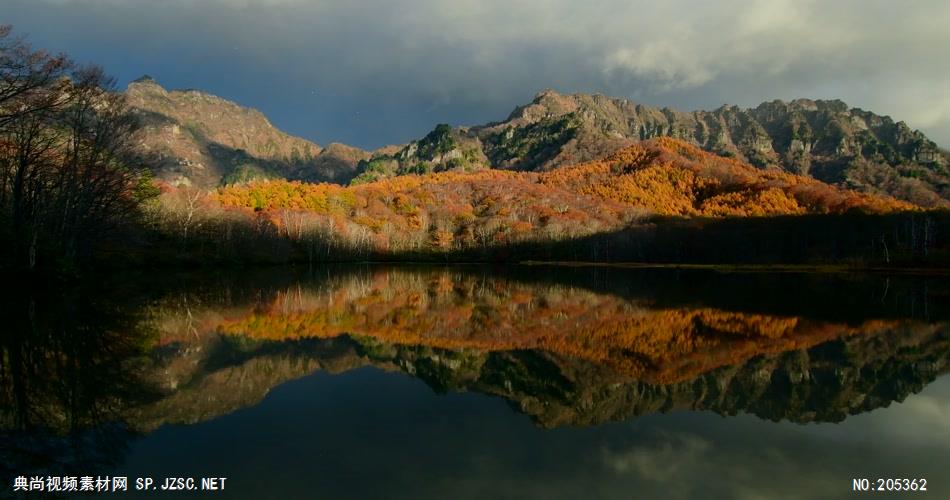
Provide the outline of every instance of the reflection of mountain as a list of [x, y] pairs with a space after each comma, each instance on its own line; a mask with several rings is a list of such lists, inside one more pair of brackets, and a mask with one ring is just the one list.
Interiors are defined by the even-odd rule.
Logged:
[[[134, 426], [150, 430], [164, 423], [195, 423], [258, 403], [272, 387], [322, 368], [334, 373], [370, 365], [386, 370], [400, 370], [421, 379], [438, 391], [473, 391], [505, 397], [516, 408], [544, 426], [589, 425], [650, 413], [685, 409], [714, 411], [723, 414], [752, 413], [771, 420], [810, 421], [839, 421], [850, 415], [886, 406], [924, 388], [947, 364], [950, 343], [945, 326], [905, 325], [894, 330], [833, 340], [811, 348], [758, 356], [732, 366], [718, 368], [691, 379], [670, 384], [654, 384], [625, 377], [596, 364], [536, 350], [521, 350], [486, 352], [471, 350], [453, 351], [422, 346], [388, 344], [366, 337], [257, 342], [223, 336], [212, 339], [200, 350], [182, 346], [177, 350], [183, 358], [169, 358], [196, 368], [164, 380], [167, 396], [132, 411]], [[207, 359], [197, 359], [196, 352], [206, 353]], [[167, 373], [164, 365], [152, 373]]]
[[651, 306], [649, 295], [634, 300], [558, 284], [541, 285], [468, 272], [389, 270], [384, 272], [341, 274], [315, 287], [298, 285], [263, 294], [243, 307], [200, 307], [184, 313], [180, 303], [165, 305], [171, 314], [160, 313], [158, 327], [166, 344], [151, 371], [167, 396], [135, 411], [141, 428], [152, 428], [166, 421], [195, 422], [257, 403], [271, 387], [321, 368], [335, 373], [366, 365], [413, 374], [438, 390], [470, 390], [502, 396], [543, 425], [587, 424], [669, 409], [707, 409], [726, 414], [748, 412], [772, 419], [836, 421], [848, 415], [884, 406], [922, 388], [945, 366], [949, 347], [946, 324], [894, 319], [843, 322], [725, 310], [699, 305], [679, 308]]
[[[922, 389], [946, 363], [950, 343], [945, 329], [910, 327], [884, 333], [857, 336], [831, 341], [812, 348], [755, 357], [741, 364], [719, 368], [689, 380], [666, 385], [635, 381], [617, 381], [591, 374], [596, 368], [580, 368], [576, 365], [559, 366], [558, 361], [516, 353], [497, 360], [501, 373], [521, 373], [526, 379], [513, 381], [490, 375], [480, 380], [479, 390], [504, 396], [544, 426], [589, 425], [611, 420], [621, 420], [648, 413], [676, 410], [709, 410], [722, 414], [752, 413], [766, 419], [802, 422], [840, 421], [848, 416], [886, 406]], [[531, 390], [547, 380], [541, 377], [530, 378], [530, 367], [546, 363], [562, 375], [562, 391], [547, 398], [540, 397]]]

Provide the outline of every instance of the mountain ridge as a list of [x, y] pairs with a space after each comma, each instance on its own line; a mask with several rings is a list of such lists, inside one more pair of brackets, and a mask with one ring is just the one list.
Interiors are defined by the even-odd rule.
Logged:
[[[600, 94], [562, 94], [549, 89], [539, 92], [530, 103], [515, 108], [505, 120], [472, 127], [442, 128], [441, 157], [419, 155], [412, 146], [433, 138], [431, 134], [409, 145], [392, 158], [398, 161], [396, 175], [414, 163], [410, 171], [429, 170], [495, 168], [542, 171], [603, 158], [633, 142], [662, 137], [679, 138], [712, 153], [745, 161], [763, 169], [776, 168], [843, 187], [879, 194], [888, 194], [924, 207], [948, 206], [950, 197], [950, 155], [918, 130], [913, 130], [903, 122], [846, 105], [843, 101], [800, 99], [789, 101], [773, 100], [748, 109], [725, 105], [711, 111], [684, 112], [668, 107], [654, 107]], [[372, 161], [361, 166], [361, 174], [372, 168]], [[489, 162], [477, 161], [480, 152]]]
[[193, 184], [204, 188], [270, 178], [344, 184], [368, 182], [386, 177], [451, 170], [472, 171], [494, 168], [512, 170], [545, 171], [602, 159], [639, 141], [664, 137], [680, 139], [715, 154], [743, 161], [762, 169], [776, 169], [813, 178], [840, 187], [875, 194], [885, 194], [924, 207], [950, 207], [950, 154], [917, 130], [900, 121], [833, 100], [794, 99], [768, 101], [751, 108], [724, 105], [712, 110], [680, 111], [670, 107], [655, 107], [601, 94], [562, 94], [548, 88], [536, 94], [532, 102], [516, 107], [504, 120], [466, 127], [440, 124], [421, 139], [368, 151], [336, 142], [325, 147], [280, 131], [260, 112], [198, 90], [166, 90], [148, 76], [132, 82], [125, 94], [144, 124], [138, 144], [144, 160], [152, 163], [159, 179], [175, 184]]

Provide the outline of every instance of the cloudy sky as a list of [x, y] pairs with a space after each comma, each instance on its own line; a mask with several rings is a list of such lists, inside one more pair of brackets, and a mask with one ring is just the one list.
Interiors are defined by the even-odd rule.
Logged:
[[840, 98], [849, 104], [892, 116], [926, 132], [943, 147], [950, 147], [950, 28], [950, 1], [847, 0], [671, 1], [608, 0], [588, 3], [572, 0], [81, 0], [0, 0], [0, 23], [10, 23], [37, 47], [66, 52], [79, 61], [100, 63], [123, 84], [147, 73], [169, 88], [199, 88], [261, 110], [280, 128], [323, 144], [334, 141], [371, 148], [419, 137], [438, 123], [475, 124], [505, 118], [514, 106], [527, 102], [538, 91], [547, 87], [563, 92], [594, 92], [683, 109], [713, 108], [725, 103], [750, 106], [776, 98]]

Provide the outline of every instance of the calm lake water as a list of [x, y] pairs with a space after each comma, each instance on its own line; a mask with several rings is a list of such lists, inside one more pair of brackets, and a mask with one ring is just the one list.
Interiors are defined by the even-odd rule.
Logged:
[[[950, 284], [946, 277], [781, 273], [734, 273], [700, 270], [532, 266], [338, 266], [295, 272], [273, 270], [205, 276], [159, 273], [81, 287], [11, 287], [0, 308], [3, 329], [0, 377], [0, 466], [4, 496], [12, 496], [16, 476], [128, 476], [130, 491], [106, 497], [231, 498], [847, 498], [858, 496], [950, 498], [950, 367]], [[926, 479], [926, 494], [852, 493], [855, 478]], [[224, 490], [163, 492], [159, 487], [171, 477], [225, 477]], [[153, 478], [157, 490], [136, 491], [136, 479]]]

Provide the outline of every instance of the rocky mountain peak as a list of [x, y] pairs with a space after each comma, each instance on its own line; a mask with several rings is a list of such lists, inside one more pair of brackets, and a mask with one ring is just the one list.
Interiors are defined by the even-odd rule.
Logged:
[[281, 132], [258, 110], [246, 108], [226, 99], [196, 89], [180, 90], [167, 90], [150, 77], [144, 76], [129, 84], [126, 94], [130, 105], [144, 126], [139, 135], [139, 152], [153, 165], [159, 178], [171, 183], [210, 187], [225, 183], [241, 182], [258, 178], [278, 177], [318, 181], [330, 180], [346, 183], [352, 177], [357, 161], [369, 154], [358, 149], [342, 150], [338, 147], [324, 155], [324, 150], [315, 143]]
[[877, 193], [884, 193], [924, 206], [946, 206], [950, 197], [949, 156], [922, 133], [888, 117], [851, 107], [841, 100], [817, 100], [801, 98], [789, 101], [773, 100], [748, 109], [726, 104], [712, 111], [685, 112], [669, 107], [659, 108], [596, 94], [562, 94], [544, 89], [529, 104], [516, 108], [506, 121], [473, 128], [494, 167], [545, 170], [598, 158], [632, 141], [663, 137], [680, 138], [716, 154], [732, 156], [762, 168], [777, 168], [842, 186]]
[[533, 103], [540, 103], [543, 99], [548, 98], [556, 98], [563, 97], [561, 94], [554, 90], [549, 88], [546, 88], [536, 93], [533, 99]]
[[127, 94], [136, 94], [150, 93], [167, 94], [167, 90], [151, 77], [147, 75], [143, 75], [143, 76], [129, 83], [126, 90]]
[[154, 78], [147, 74], [146, 74], [130, 82], [133, 84], [146, 84], [148, 83], [157, 84], [156, 80]]

